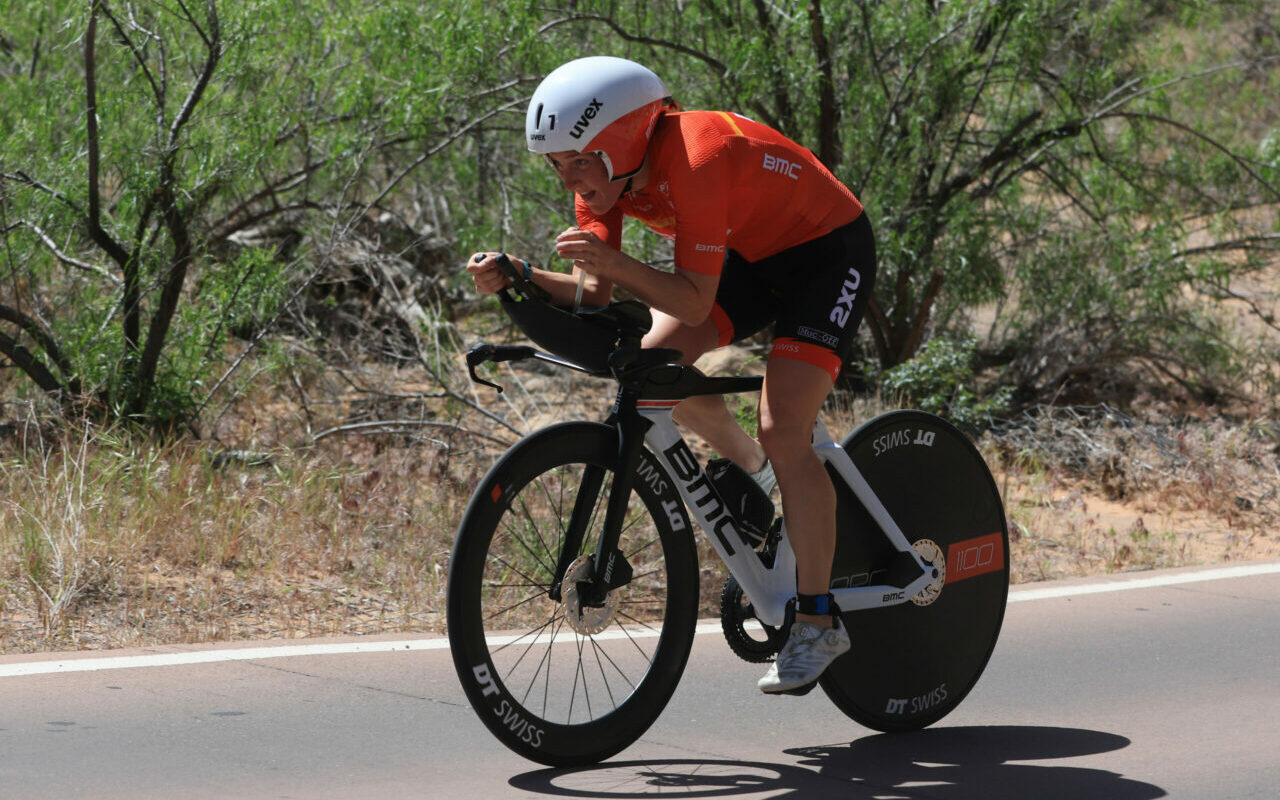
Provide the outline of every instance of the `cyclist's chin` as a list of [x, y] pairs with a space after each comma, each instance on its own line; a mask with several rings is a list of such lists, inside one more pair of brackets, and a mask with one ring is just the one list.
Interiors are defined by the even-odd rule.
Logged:
[[598, 190], [583, 193], [579, 193], [579, 197], [595, 215], [602, 215], [610, 211], [616, 203], [620, 193], [614, 192], [610, 187], [602, 191]]

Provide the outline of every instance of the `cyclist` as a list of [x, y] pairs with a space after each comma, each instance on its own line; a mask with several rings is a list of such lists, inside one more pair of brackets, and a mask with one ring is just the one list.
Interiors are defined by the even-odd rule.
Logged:
[[[811, 446], [811, 429], [848, 353], [871, 292], [876, 266], [873, 235], [860, 202], [812, 153], [766, 125], [725, 111], [681, 111], [655, 73], [633, 61], [593, 56], [565, 63], [547, 76], [532, 95], [525, 122], [528, 149], [543, 156], [575, 199], [577, 224], [556, 237], [557, 255], [573, 262], [573, 274], [543, 270], [520, 258], [516, 265], [559, 304], [606, 305], [616, 284], [653, 308], [653, 324], [643, 346], [677, 348], [690, 366], [702, 354], [776, 325], [758, 411], [758, 441], [738, 426], [720, 395], [688, 398], [676, 409], [675, 419], [695, 431], [719, 454], [734, 461], [770, 491], [776, 481], [797, 566], [797, 598], [789, 603], [785, 643], [758, 688], [767, 693], [803, 693], [851, 644], [828, 589], [835, 546], [835, 491]], [[675, 271], [657, 270], [621, 252], [623, 216], [634, 217], [674, 243]], [[492, 253], [478, 253], [467, 264], [478, 291], [490, 294], [508, 286]]]

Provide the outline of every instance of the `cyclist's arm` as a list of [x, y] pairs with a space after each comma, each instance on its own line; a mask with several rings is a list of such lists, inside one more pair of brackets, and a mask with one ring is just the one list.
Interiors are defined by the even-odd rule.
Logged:
[[[577, 297], [580, 268], [575, 266], [571, 274], [542, 269], [536, 266], [532, 268], [533, 282], [548, 292], [551, 296], [553, 305], [569, 308], [573, 306]], [[588, 273], [582, 277], [583, 287], [579, 305], [585, 307], [607, 305], [611, 300], [613, 283], [605, 279]], [[522, 268], [523, 264], [516, 265]]]
[[566, 231], [557, 238], [557, 251], [560, 256], [575, 261], [575, 268], [580, 268], [610, 284], [621, 286], [651, 307], [676, 317], [683, 324], [695, 326], [706, 320], [714, 303], [720, 275], [677, 269], [671, 273], [660, 271], [611, 247], [591, 231], [573, 228]]

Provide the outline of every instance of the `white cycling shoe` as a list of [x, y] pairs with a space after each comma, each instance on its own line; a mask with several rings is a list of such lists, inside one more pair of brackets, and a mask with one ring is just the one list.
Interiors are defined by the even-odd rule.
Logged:
[[792, 624], [788, 638], [766, 675], [758, 681], [758, 687], [762, 692], [770, 694], [792, 693], [803, 694], [807, 692], [831, 663], [852, 648], [850, 638], [844, 625], [838, 622], [836, 627], [825, 629], [807, 622], [797, 621]]
[[749, 473], [751, 478], [757, 483], [764, 492], [766, 496], [770, 495], [777, 483], [775, 474], [770, 461], [767, 458], [761, 469], [754, 473]]

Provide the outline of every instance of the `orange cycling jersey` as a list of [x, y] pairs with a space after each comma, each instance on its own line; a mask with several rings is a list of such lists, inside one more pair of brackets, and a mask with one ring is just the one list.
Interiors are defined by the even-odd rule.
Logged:
[[621, 249], [622, 215], [635, 217], [662, 236], [674, 239], [675, 263], [679, 269], [706, 274], [719, 274], [729, 250], [753, 262], [822, 236], [858, 218], [863, 206], [809, 151], [768, 126], [733, 113], [713, 111], [668, 112], [657, 123], [649, 150], [649, 176], [644, 189], [624, 195], [611, 211], [598, 217], [579, 199], [575, 202], [578, 227], [591, 231], [616, 249]]

